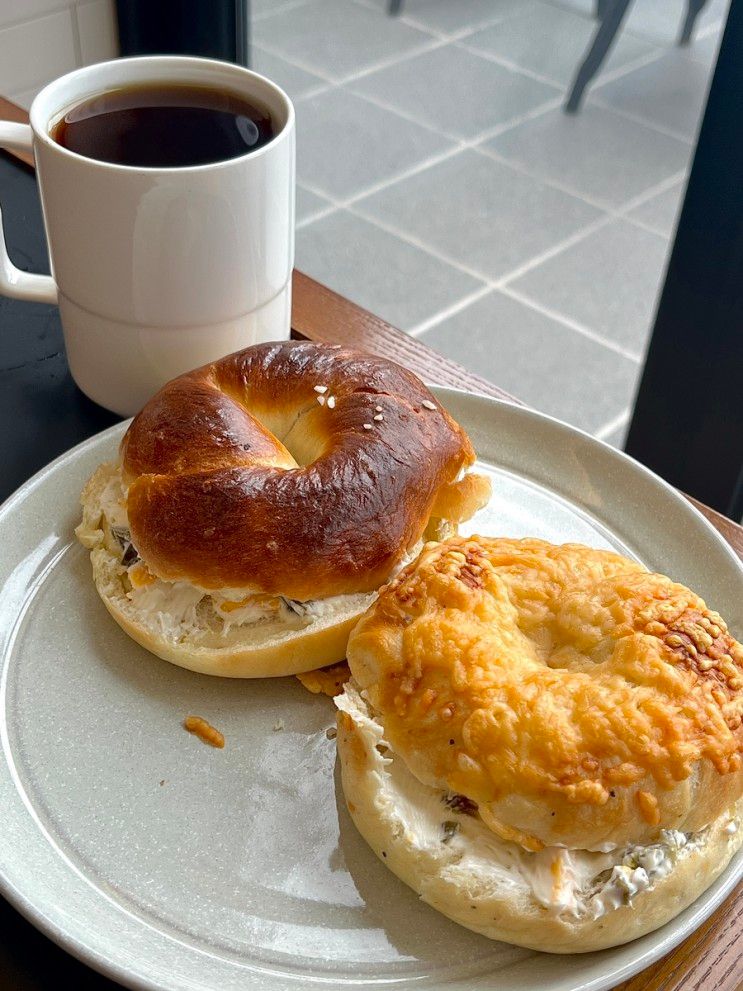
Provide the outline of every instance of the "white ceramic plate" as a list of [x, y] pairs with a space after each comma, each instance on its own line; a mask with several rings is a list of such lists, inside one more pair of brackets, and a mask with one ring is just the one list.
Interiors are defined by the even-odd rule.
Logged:
[[[489, 941], [458, 927], [426, 906], [378, 862], [357, 834], [339, 796], [334, 744], [324, 733], [335, 719], [331, 700], [309, 695], [295, 679], [249, 682], [221, 681], [181, 670], [151, 656], [132, 642], [109, 618], [93, 589], [87, 553], [73, 541], [80, 487], [98, 463], [112, 457], [124, 427], [115, 427], [75, 448], [29, 481], [0, 511], [0, 739], [0, 890], [40, 929], [90, 965], [131, 988], [226, 991], [351, 987], [572, 991], [609, 988], [664, 954], [708, 916], [734, 886], [743, 868], [740, 857], [696, 903], [662, 930], [619, 949], [581, 956], [553, 957]], [[698, 589], [740, 634], [743, 627], [742, 566], [702, 516], [668, 486], [618, 452], [567, 426], [533, 412], [479, 397], [438, 389], [439, 396], [469, 432], [494, 483], [493, 502], [468, 529], [616, 548]], [[226, 734], [226, 749], [214, 751], [183, 731], [181, 721], [189, 713], [201, 714]]]

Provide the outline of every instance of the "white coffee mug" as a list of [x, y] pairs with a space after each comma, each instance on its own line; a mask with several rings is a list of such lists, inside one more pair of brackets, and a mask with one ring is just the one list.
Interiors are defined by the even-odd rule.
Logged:
[[[240, 66], [208, 59], [161, 56], [114, 60], [76, 70], [47, 85], [32, 102], [29, 125], [0, 121], [0, 147], [34, 151], [53, 276], [24, 273], [11, 264], [0, 228], [0, 294], [59, 305], [70, 371], [79, 387], [94, 401], [122, 415], [132, 415], [164, 382], [185, 371], [250, 344], [289, 337], [294, 242], [295, 132], [293, 105], [284, 92], [269, 80]], [[150, 82], [205, 85], [235, 92], [268, 109], [276, 135], [259, 149], [233, 159], [185, 168], [141, 168], [88, 159], [54, 142], [49, 132], [71, 106], [108, 90]]]

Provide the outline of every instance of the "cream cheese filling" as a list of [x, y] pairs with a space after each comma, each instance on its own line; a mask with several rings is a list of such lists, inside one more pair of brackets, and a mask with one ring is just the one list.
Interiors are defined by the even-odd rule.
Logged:
[[[396, 831], [406, 844], [423, 851], [438, 852], [444, 844], [459, 866], [481, 878], [485, 888], [528, 888], [535, 899], [554, 915], [595, 919], [614, 909], [630, 904], [635, 896], [667, 876], [682, 859], [705, 842], [707, 830], [689, 834], [673, 830], [661, 830], [658, 842], [648, 846], [631, 845], [607, 853], [550, 846], [535, 854], [496, 836], [480, 819], [473, 804], [421, 783], [384, 740], [382, 726], [369, 714], [361, 696], [349, 688], [334, 699], [337, 707], [351, 716], [358, 728], [373, 767], [373, 800], [382, 816], [392, 820]], [[732, 818], [728, 829], [732, 834], [739, 826]], [[460, 811], [470, 805], [471, 813]]]
[[[126, 597], [135, 609], [141, 621], [158, 630], [160, 634], [176, 642], [207, 624], [218, 635], [225, 636], [236, 627], [252, 626], [270, 622], [289, 629], [302, 629], [316, 621], [329, 619], [365, 609], [373, 600], [377, 593], [355, 593], [304, 601], [293, 600], [281, 595], [257, 594], [254, 588], [224, 588], [217, 592], [186, 581], [168, 581], [148, 573], [131, 542], [126, 505], [126, 492], [118, 471], [103, 488], [100, 498], [100, 509], [113, 539], [109, 541], [109, 548], [122, 555], [122, 577], [126, 578]], [[396, 567], [391, 577], [419, 555], [424, 541], [419, 541]]]

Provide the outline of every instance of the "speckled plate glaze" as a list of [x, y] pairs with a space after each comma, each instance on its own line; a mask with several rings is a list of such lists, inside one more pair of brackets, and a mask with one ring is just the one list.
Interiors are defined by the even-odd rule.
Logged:
[[[222, 681], [190, 673], [154, 658], [131, 641], [110, 619], [92, 587], [87, 553], [73, 539], [80, 487], [98, 463], [114, 456], [123, 425], [96, 436], [54, 462], [21, 488], [0, 510], [0, 739], [0, 891], [43, 932], [92, 966], [130, 988], [229, 991], [348, 987], [584, 991], [610, 988], [665, 953], [705, 919], [732, 889], [743, 870], [742, 857], [690, 908], [662, 930], [614, 951], [559, 958], [491, 942], [451, 923], [425, 905], [377, 861], [351, 824], [339, 792], [334, 743], [324, 732], [335, 720], [330, 700], [309, 695], [295, 679], [248, 682]], [[743, 568], [722, 539], [680, 495], [633, 461], [578, 431], [537, 413], [479, 397], [438, 389], [439, 397], [469, 432], [494, 483], [494, 499], [467, 530], [611, 546], [696, 588], [725, 616], [739, 637], [743, 628]], [[225, 733], [226, 749], [214, 751], [183, 731], [181, 721], [190, 712], [203, 716]]]

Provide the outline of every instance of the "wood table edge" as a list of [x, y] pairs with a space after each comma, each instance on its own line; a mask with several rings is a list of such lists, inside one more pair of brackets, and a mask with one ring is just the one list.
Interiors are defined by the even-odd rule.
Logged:
[[[453, 361], [438, 354], [417, 339], [404, 335], [380, 318], [365, 310], [295, 269], [293, 277], [292, 331], [294, 335], [317, 341], [347, 344], [374, 352], [383, 343], [385, 355], [405, 364], [428, 382], [478, 393], [522, 405], [517, 399]], [[735, 944], [743, 935], [743, 884], [739, 886], [707, 921], [678, 946], [657, 962], [616, 987], [614, 991], [738, 991], [740, 987], [735, 970], [739, 957]], [[701, 512], [743, 560], [743, 527], [687, 495], [692, 504]], [[28, 124], [28, 112], [0, 96], [0, 118]], [[33, 157], [22, 152], [9, 152], [25, 164], [34, 167]], [[729, 934], [722, 949], [715, 944]], [[709, 953], [716, 946], [716, 954]]]

